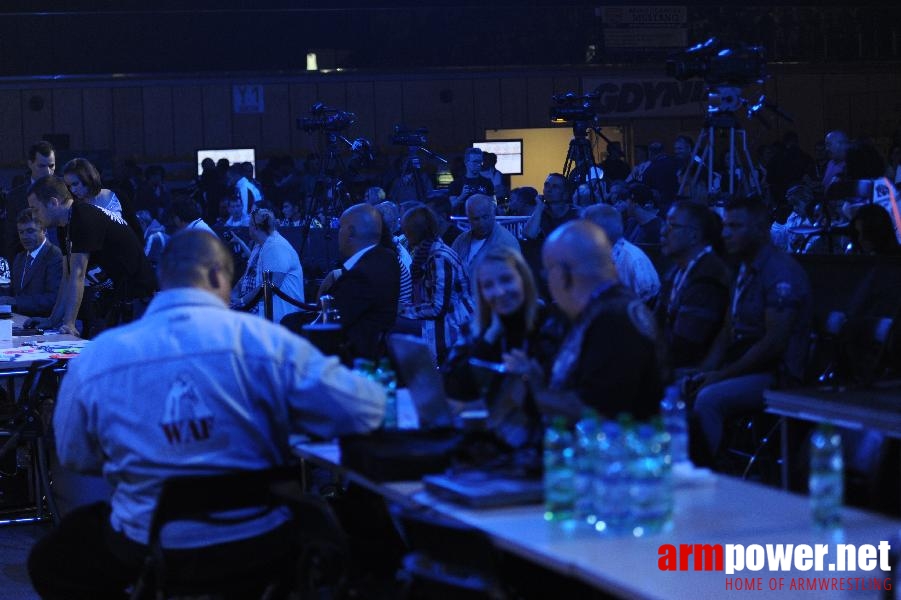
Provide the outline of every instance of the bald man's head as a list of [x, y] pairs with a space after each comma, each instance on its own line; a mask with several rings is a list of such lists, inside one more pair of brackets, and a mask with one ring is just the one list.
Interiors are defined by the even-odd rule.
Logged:
[[493, 198], [483, 194], [474, 194], [468, 198], [465, 205], [466, 213], [474, 239], [486, 239], [491, 233], [494, 227], [496, 219], [496, 205]]
[[547, 239], [542, 250], [542, 261], [551, 295], [562, 311], [572, 320], [582, 312], [594, 290], [603, 283], [618, 280], [612, 258], [610, 244], [606, 235], [601, 228], [589, 221], [580, 219], [568, 222], [555, 229]]
[[170, 239], [161, 255], [158, 270], [160, 286], [163, 290], [182, 287], [192, 287], [206, 290], [219, 296], [228, 303], [234, 267], [231, 253], [214, 234], [198, 230], [186, 230], [175, 235]]
[[382, 217], [380, 213], [373, 205], [363, 203], [355, 205], [345, 210], [340, 219], [339, 240], [339, 250], [343, 258], [348, 258], [364, 248], [379, 242], [382, 228]]

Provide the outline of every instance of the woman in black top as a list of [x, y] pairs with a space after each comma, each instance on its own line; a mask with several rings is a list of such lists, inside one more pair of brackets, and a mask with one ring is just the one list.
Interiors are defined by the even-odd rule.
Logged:
[[545, 311], [538, 299], [534, 277], [520, 253], [511, 248], [498, 246], [487, 250], [472, 270], [472, 285], [476, 306], [474, 329], [479, 331], [471, 341], [455, 347], [442, 370], [448, 395], [461, 400], [485, 399], [489, 409], [489, 426], [500, 439], [513, 448], [536, 445], [540, 442], [541, 430], [539, 415], [526, 385], [520, 376], [502, 373], [503, 355], [514, 349], [521, 349], [544, 365], [549, 364], [554, 352], [553, 337], [544, 329]]

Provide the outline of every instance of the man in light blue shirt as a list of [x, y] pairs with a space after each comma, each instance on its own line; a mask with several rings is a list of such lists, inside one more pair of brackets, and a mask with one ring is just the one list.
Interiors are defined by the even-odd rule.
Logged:
[[[185, 231], [172, 238], [161, 256], [159, 273], [162, 289], [139, 321], [103, 333], [71, 364], [59, 392], [54, 421], [57, 449], [61, 465], [87, 474], [101, 472], [114, 488], [110, 505], [99, 503], [77, 509], [64, 518], [61, 525], [33, 548], [28, 565], [35, 589], [45, 598], [110, 598], [134, 582], [146, 552], [149, 526], [163, 481], [173, 476], [213, 474], [242, 469], [266, 469], [285, 464], [290, 456], [289, 433], [302, 432], [326, 438], [376, 429], [383, 419], [385, 396], [381, 387], [343, 367], [335, 357], [324, 356], [309, 343], [277, 325], [227, 309], [233, 269], [230, 253], [213, 235], [199, 231]], [[248, 519], [222, 524], [180, 523], [164, 531], [163, 545], [202, 565], [213, 554], [222, 573], [244, 566], [249, 557], [281, 551], [288, 514], [286, 509], [258, 512]]]

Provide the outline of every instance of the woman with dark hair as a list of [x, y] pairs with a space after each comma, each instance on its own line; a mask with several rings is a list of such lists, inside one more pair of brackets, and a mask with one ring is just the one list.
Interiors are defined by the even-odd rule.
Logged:
[[[301, 264], [297, 253], [287, 240], [277, 232], [278, 222], [273, 212], [267, 209], [256, 209], [250, 214], [249, 233], [254, 243], [253, 249], [249, 251], [245, 243], [238, 236], [233, 234], [233, 240], [239, 243], [250, 255], [245, 272], [232, 291], [232, 307], [245, 307], [262, 287], [264, 271], [272, 271], [272, 282], [286, 295], [300, 302], [304, 302], [303, 274]], [[273, 301], [273, 322], [279, 323], [283, 317], [299, 309], [276, 296]], [[250, 311], [262, 315], [262, 302], [258, 302]]]
[[413, 282], [413, 303], [401, 306], [400, 317], [422, 320], [422, 335], [430, 345], [437, 364], [441, 364], [447, 356], [448, 350], [460, 339], [465, 337], [473, 309], [466, 272], [457, 254], [440, 239], [438, 222], [431, 210], [424, 206], [418, 206], [408, 210], [402, 217], [402, 228], [412, 249], [413, 261], [410, 269]]
[[101, 177], [95, 166], [85, 158], [75, 158], [66, 163], [63, 169], [63, 179], [76, 201], [83, 201], [94, 205], [123, 219], [122, 210], [122, 205], [114, 192], [102, 187]]
[[486, 366], [502, 364], [504, 354], [514, 349], [522, 350], [546, 369], [555, 355], [556, 343], [543, 326], [546, 320], [546, 311], [538, 298], [537, 287], [531, 270], [518, 250], [504, 246], [494, 246], [482, 254], [472, 269], [472, 295], [475, 300], [474, 333], [471, 341], [454, 347], [442, 370], [448, 394], [457, 399], [466, 400], [484, 398], [489, 405], [489, 428], [509, 446], [537, 445], [541, 431], [539, 414], [527, 386], [521, 376], [495, 373], [472, 362], [482, 361]]

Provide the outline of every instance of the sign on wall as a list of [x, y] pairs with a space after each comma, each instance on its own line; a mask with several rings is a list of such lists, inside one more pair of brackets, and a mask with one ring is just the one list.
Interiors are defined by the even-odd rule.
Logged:
[[624, 117], [628, 118], [641, 117], [702, 116], [706, 110], [707, 93], [706, 84], [701, 80], [678, 81], [674, 79], [662, 78], [630, 79], [613, 79], [583, 78], [583, 90], [587, 93], [596, 91], [599, 95], [597, 102], [600, 117]]
[[264, 93], [262, 85], [254, 84], [236, 84], [232, 86], [233, 106], [233, 112], [237, 114], [260, 114], [264, 112]]

